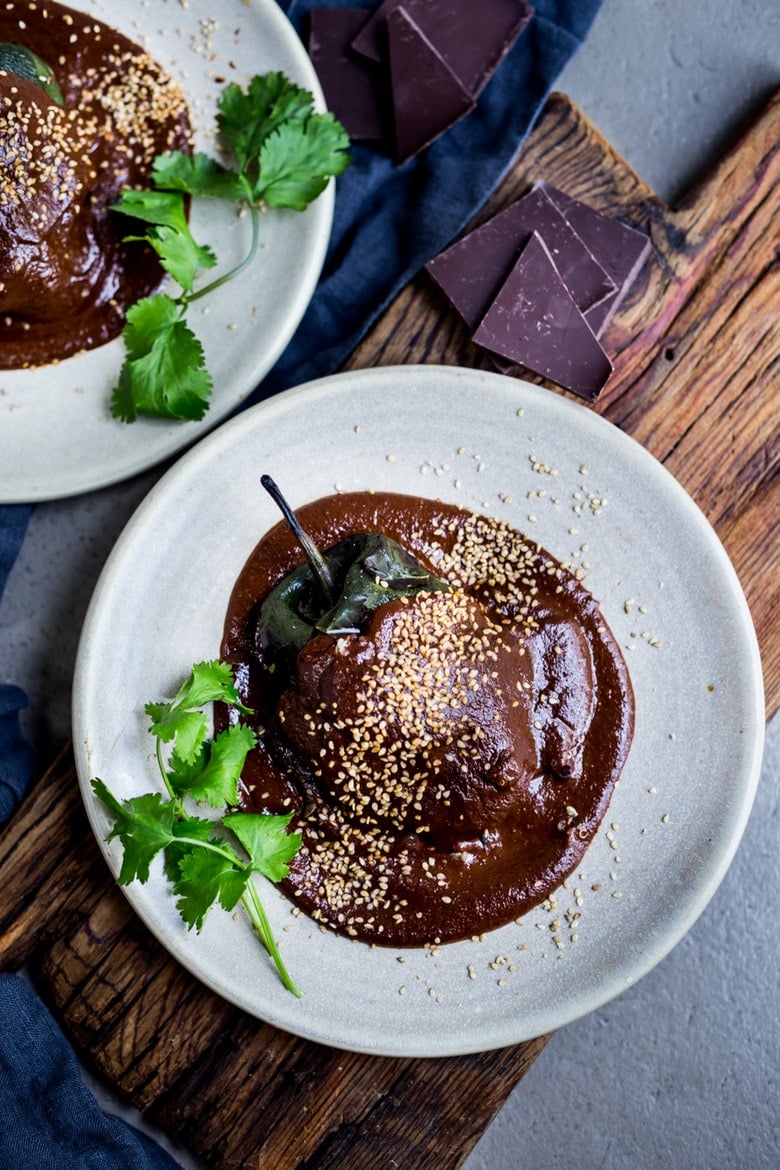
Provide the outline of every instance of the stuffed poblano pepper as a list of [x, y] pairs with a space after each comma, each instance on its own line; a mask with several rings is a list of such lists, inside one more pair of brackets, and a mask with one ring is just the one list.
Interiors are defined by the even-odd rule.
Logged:
[[263, 475], [261, 482], [280, 508], [306, 556], [306, 562], [286, 576], [267, 596], [260, 607], [257, 629], [257, 642], [261, 649], [283, 657], [291, 669], [298, 653], [309, 640], [321, 633], [335, 636], [359, 633], [370, 613], [387, 602], [424, 591], [435, 592], [451, 591], [452, 586], [429, 572], [412, 554], [392, 539], [378, 532], [359, 533], [348, 537], [322, 553], [304, 531], [271, 477]]

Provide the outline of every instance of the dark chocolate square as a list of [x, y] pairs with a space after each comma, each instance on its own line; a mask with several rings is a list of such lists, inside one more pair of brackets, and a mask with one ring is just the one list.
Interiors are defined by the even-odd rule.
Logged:
[[594, 257], [609, 275], [616, 286], [614, 293], [599, 304], [585, 311], [586, 318], [597, 335], [602, 331], [626, 295], [651, 250], [651, 243], [647, 235], [615, 218], [600, 212], [543, 181], [538, 185], [562, 213]]
[[308, 44], [309, 54], [320, 81], [328, 108], [343, 125], [351, 138], [356, 141], [381, 141], [387, 138], [388, 114], [382, 99], [383, 80], [380, 68], [353, 51], [351, 43], [355, 35], [366, 22], [367, 14], [363, 9], [318, 7], [311, 9]]
[[427, 264], [427, 270], [470, 328], [474, 328], [484, 314], [517, 259], [520, 250], [534, 231], [543, 237], [557, 267], [578, 308], [583, 312], [598, 304], [615, 291], [615, 285], [543, 190], [535, 188], [516, 202], [458, 241]]
[[542, 237], [535, 231], [524, 247], [515, 265], [475, 331], [472, 340], [490, 351], [543, 376], [589, 401], [594, 401], [610, 376], [613, 367], [563, 280]]
[[396, 161], [400, 165], [417, 154], [474, 108], [474, 99], [434, 46], [421, 31], [403, 7], [397, 7], [387, 16], [388, 56], [396, 140]]
[[402, 6], [410, 17], [435, 47], [472, 95], [476, 97], [493, 74], [505, 55], [517, 40], [533, 15], [533, 8], [522, 0], [385, 0], [352, 41], [356, 51], [375, 61], [381, 61], [384, 50], [384, 27], [389, 14]]

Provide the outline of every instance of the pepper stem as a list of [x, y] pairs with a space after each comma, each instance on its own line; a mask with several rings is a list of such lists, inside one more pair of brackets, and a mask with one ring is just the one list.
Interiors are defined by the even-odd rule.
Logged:
[[261, 478], [261, 484], [276, 503], [301, 547], [329, 607], [335, 603], [337, 595], [337, 587], [329, 567], [320, 551], [302, 527], [295, 514], [271, 476], [264, 474]]

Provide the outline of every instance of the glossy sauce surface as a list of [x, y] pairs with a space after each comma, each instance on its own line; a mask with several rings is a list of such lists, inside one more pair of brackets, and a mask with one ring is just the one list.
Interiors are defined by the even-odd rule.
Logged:
[[[226, 619], [221, 656], [234, 664], [243, 699], [254, 708], [261, 741], [244, 768], [242, 806], [250, 811], [293, 812], [304, 841], [285, 886], [290, 896], [317, 920], [366, 941], [402, 946], [451, 941], [498, 927], [543, 900], [577, 866], [604, 815], [633, 737], [634, 702], [626, 665], [595, 601], [580, 582], [525, 536], [502, 523], [441, 503], [398, 495], [355, 493], [323, 498], [297, 511], [303, 526], [323, 550], [355, 532], [379, 531], [407, 548], [431, 571], [456, 586], [452, 593], [424, 593], [379, 607], [358, 635], [314, 637], [299, 654], [294, 680], [265, 658], [257, 636], [258, 602], [303, 559], [285, 524], [277, 525], [260, 541], [235, 584]], [[218, 725], [231, 717], [221, 710]]]
[[44, 364], [102, 344], [121, 332], [127, 307], [158, 288], [164, 273], [148, 245], [122, 242], [125, 235], [142, 234], [143, 225], [108, 210], [123, 188], [146, 186], [154, 156], [170, 149], [189, 149], [191, 137], [188, 111], [182, 92], [146, 52], [106, 24], [56, 3], [16, 3], [0, 8], [0, 43], [16, 43], [32, 50], [53, 69], [66, 103], [63, 109], [36, 84], [0, 70], [0, 368], [21, 368]]

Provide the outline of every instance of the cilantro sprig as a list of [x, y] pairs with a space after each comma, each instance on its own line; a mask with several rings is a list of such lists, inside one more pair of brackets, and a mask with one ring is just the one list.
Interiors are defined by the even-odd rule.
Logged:
[[[257, 872], [276, 884], [284, 879], [301, 842], [301, 834], [287, 831], [292, 816], [227, 811], [217, 820], [200, 817], [186, 808], [186, 799], [220, 809], [233, 809], [238, 802], [238, 783], [247, 755], [256, 742], [254, 730], [239, 718], [252, 712], [241, 703], [229, 664], [213, 661], [196, 664], [173, 700], [146, 704], [165, 793], [149, 792], [119, 802], [101, 778], [92, 779], [92, 789], [115, 819], [107, 840], [119, 839], [124, 851], [117, 882], [121, 885], [149, 880], [151, 863], [158, 854], [164, 854], [164, 871], [172, 885], [178, 911], [189, 928], [201, 929], [207, 912], [216, 902], [230, 912], [241, 902], [274, 963], [284, 986], [297, 996], [301, 994], [284, 965], [252, 876]], [[239, 720], [211, 739], [204, 707], [215, 700], [229, 703], [238, 713]]]
[[[314, 113], [312, 95], [278, 72], [253, 77], [246, 90], [236, 85], [226, 86], [218, 104], [217, 124], [220, 138], [235, 164], [229, 167], [201, 152], [191, 155], [176, 151], [157, 156], [152, 169], [152, 190], [125, 190], [112, 209], [147, 224], [142, 235], [127, 235], [126, 240], [145, 240], [156, 252], [163, 268], [181, 288], [177, 296], [161, 293], [142, 299], [128, 310], [123, 336], [127, 353], [112, 398], [112, 416], [131, 423], [141, 414], [174, 419], [200, 420], [207, 410], [212, 387], [202, 345], [185, 320], [188, 306], [241, 273], [256, 257], [259, 239], [259, 206], [303, 211], [349, 163], [347, 133], [331, 114]], [[187, 221], [186, 198], [208, 197], [248, 206], [253, 231], [248, 254], [237, 266], [197, 289], [197, 277], [218, 263], [212, 248], [194, 240]]]

